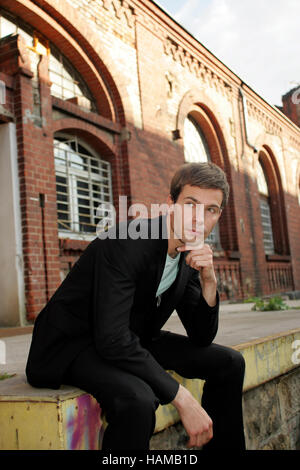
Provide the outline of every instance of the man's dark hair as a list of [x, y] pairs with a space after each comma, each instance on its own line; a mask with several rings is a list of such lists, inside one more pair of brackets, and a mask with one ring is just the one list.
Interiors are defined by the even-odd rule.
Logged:
[[197, 186], [201, 188], [212, 189], [220, 189], [223, 193], [223, 198], [221, 207], [222, 209], [227, 205], [229, 194], [229, 185], [227, 181], [226, 175], [220, 167], [211, 162], [202, 162], [200, 163], [186, 163], [179, 167], [172, 178], [170, 188], [170, 194], [174, 203], [176, 203], [180, 193], [185, 185]]

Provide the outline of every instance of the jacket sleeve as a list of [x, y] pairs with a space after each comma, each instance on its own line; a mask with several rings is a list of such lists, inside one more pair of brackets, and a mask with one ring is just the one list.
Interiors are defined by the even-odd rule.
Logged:
[[217, 290], [217, 300], [216, 305], [212, 307], [208, 305], [202, 294], [198, 271], [190, 267], [192, 274], [187, 284], [182, 298], [176, 308], [176, 310], [189, 338], [196, 344], [200, 346], [207, 346], [211, 344], [217, 333], [218, 327], [219, 305], [219, 294]]
[[152, 389], [161, 404], [169, 403], [175, 396], [178, 390], [179, 384], [171, 375], [167, 373], [147, 350], [141, 346], [139, 339], [130, 329], [130, 316], [135, 294], [138, 265], [138, 256], [137, 251], [133, 251], [134, 246], [130, 240], [110, 239], [99, 241], [97, 257], [95, 265], [94, 290], [94, 338], [97, 352], [105, 359], [117, 367], [143, 379]]

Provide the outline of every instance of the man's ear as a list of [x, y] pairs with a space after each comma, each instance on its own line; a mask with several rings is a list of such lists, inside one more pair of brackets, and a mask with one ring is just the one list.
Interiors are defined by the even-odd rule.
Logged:
[[169, 206], [169, 212], [173, 212], [174, 209], [173, 205], [174, 207], [174, 202], [171, 195], [169, 194], [167, 198], [167, 203]]

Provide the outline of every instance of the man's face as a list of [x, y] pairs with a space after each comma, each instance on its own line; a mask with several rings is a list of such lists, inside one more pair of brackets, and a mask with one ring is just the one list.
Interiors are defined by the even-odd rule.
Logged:
[[[221, 206], [223, 198], [223, 192], [219, 189], [207, 189], [189, 185], [185, 185], [180, 193], [170, 217], [171, 228], [174, 233], [174, 237], [181, 241], [184, 244], [198, 245], [202, 245], [215, 226], [219, 219], [221, 214]], [[169, 195], [168, 203], [171, 207], [174, 203]]]

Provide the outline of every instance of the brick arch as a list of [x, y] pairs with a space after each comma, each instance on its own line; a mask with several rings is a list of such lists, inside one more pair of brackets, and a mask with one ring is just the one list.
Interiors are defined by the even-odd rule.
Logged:
[[108, 136], [107, 133], [97, 128], [91, 124], [85, 122], [83, 123], [80, 119], [72, 118], [64, 118], [53, 121], [52, 128], [53, 135], [58, 132], [63, 132], [68, 130], [73, 132], [77, 135], [81, 134], [81, 136], [85, 137], [90, 140], [89, 143], [96, 151], [104, 151], [105, 155], [109, 158], [116, 158], [114, 157], [118, 152], [118, 148], [112, 141]]
[[238, 251], [237, 225], [236, 224], [234, 195], [232, 187], [231, 166], [227, 149], [226, 140], [224, 134], [226, 135], [226, 127], [221, 117], [216, 109], [216, 104], [207, 96], [203, 90], [191, 89], [185, 94], [180, 103], [177, 115], [176, 126], [180, 136], [183, 137], [183, 128], [185, 119], [189, 114], [194, 118], [199, 125], [206, 139], [212, 161], [223, 169], [226, 174], [230, 188], [230, 192], [228, 204], [223, 211], [222, 216], [222, 223], [220, 226], [220, 236], [223, 249], [229, 251]]
[[125, 195], [130, 196], [126, 192], [125, 182], [124, 181], [125, 167], [121, 153], [116, 145], [114, 145], [103, 131], [94, 127], [94, 126], [76, 119], [68, 118], [63, 118], [53, 123], [52, 132], [53, 130], [53, 136], [59, 132], [77, 136], [88, 143], [99, 156], [105, 160], [109, 161], [111, 165], [112, 175], [113, 198], [116, 211], [118, 211], [118, 199], [119, 195]]
[[226, 142], [229, 141], [229, 135], [223, 118], [217, 109], [216, 103], [207, 95], [203, 89], [192, 88], [184, 95], [179, 105], [176, 121], [176, 127], [180, 132], [180, 136], [183, 137], [183, 125], [186, 117], [194, 107], [202, 110], [202, 113], [213, 126], [218, 139], [218, 142], [221, 147], [222, 154], [215, 157], [219, 159], [219, 164], [224, 169], [230, 166]]
[[265, 172], [269, 193], [269, 199], [273, 232], [275, 253], [282, 255], [289, 255], [290, 252], [289, 247], [287, 227], [287, 221], [284, 200], [284, 194], [280, 172], [274, 153], [268, 145], [263, 145], [258, 153], [257, 162], [261, 164]]
[[212, 161], [224, 169], [224, 159], [221, 146], [216, 129], [208, 115], [204, 109], [202, 105], [198, 105], [191, 106], [187, 116], [192, 116], [197, 123], [201, 129], [205, 137], [209, 150]]
[[[2, 0], [1, 6], [11, 13], [29, 24], [55, 45], [70, 62], [82, 76], [87, 84], [95, 100], [99, 113], [107, 118], [125, 125], [125, 115], [121, 97], [112, 75], [105, 64], [105, 57], [99, 57], [88, 33], [87, 25], [72, 8], [70, 4], [64, 5], [65, 2], [52, 2], [55, 6], [51, 5], [51, 1], [37, 0], [34, 2], [27, 0], [19, 0], [12, 2], [9, 0]], [[68, 7], [68, 19], [59, 9]]]

